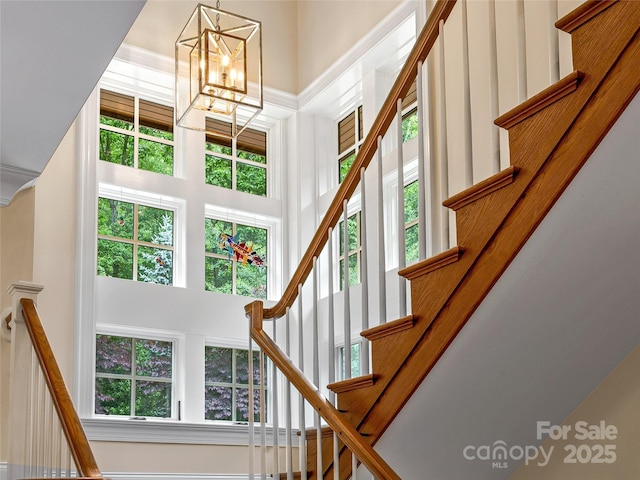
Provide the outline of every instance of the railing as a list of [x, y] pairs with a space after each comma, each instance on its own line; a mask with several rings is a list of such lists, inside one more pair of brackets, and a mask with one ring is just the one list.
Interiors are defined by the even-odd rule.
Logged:
[[[370, 318], [383, 325], [389, 316], [405, 317], [409, 304], [405, 279], [388, 277], [389, 264], [395, 263], [398, 271], [405, 267], [405, 170], [412, 159], [405, 158], [402, 137], [402, 100], [416, 79], [418, 128], [417, 150], [418, 204], [418, 261], [448, 249], [455, 240], [455, 222], [450, 221], [451, 213], [441, 205], [444, 199], [510, 166], [505, 136], [492, 122], [502, 112], [525, 100], [529, 95], [558, 80], [561, 71], [559, 45], [563, 43], [553, 26], [558, 16], [558, 0], [527, 5], [531, 17], [542, 17], [544, 29], [532, 28], [532, 20], [526, 16], [524, 0], [511, 2], [439, 0], [434, 4], [429, 17], [348, 172], [282, 296], [272, 308], [263, 309], [262, 302], [255, 302], [245, 307], [250, 320], [251, 339], [256, 342], [286, 379], [284, 401], [287, 413], [296, 408], [289, 389], [292, 384], [300, 394], [297, 410], [299, 421], [301, 478], [355, 478], [360, 463], [377, 479], [400, 478], [371, 447], [372, 440], [358, 432], [335, 402], [335, 393], [322, 386], [336, 383], [336, 337], [341, 325], [343, 334], [343, 377], [350, 388], [375, 381], [369, 370], [369, 351], [365, 340], [359, 352], [360, 378], [351, 379], [351, 339], [354, 328], [368, 329]], [[361, 224], [360, 285], [350, 286], [349, 246], [349, 201], [358, 189]], [[306, 401], [316, 411], [313, 422], [316, 463], [307, 470], [305, 448], [312, 447], [307, 439]], [[292, 360], [291, 323], [295, 318], [298, 330], [297, 363]], [[397, 192], [392, 198], [385, 198], [385, 178], [394, 175]], [[532, 44], [542, 44], [546, 68], [540, 69], [537, 65]], [[336, 245], [345, 251], [342, 271], [334, 268]], [[273, 477], [279, 476], [278, 445], [274, 445]], [[293, 479], [293, 460], [287, 452], [286, 479]], [[265, 319], [275, 319], [271, 338], [262, 327]], [[322, 440], [324, 423], [333, 431], [331, 443]], [[445, 22], [450, 15], [455, 16], [455, 28], [445, 30]], [[383, 152], [383, 136], [388, 144], [396, 144], [392, 152]], [[509, 14], [508, 35], [496, 25], [503, 24]], [[513, 90], [498, 88], [504, 80], [514, 84]], [[533, 29], [546, 40], [533, 39], [527, 43]], [[499, 43], [513, 49], [511, 53], [498, 52]], [[285, 333], [280, 348], [276, 342], [277, 331]], [[339, 293], [334, 291], [335, 280], [342, 281]], [[350, 318], [357, 314], [360, 325], [354, 326]], [[321, 453], [330, 444], [333, 456]], [[483, 63], [482, 76], [476, 72], [478, 63]], [[544, 70], [547, 79], [539, 79], [538, 70]], [[292, 423], [290, 416], [286, 421], [289, 436]], [[327, 371], [320, 371], [319, 364], [328, 365]], [[485, 48], [477, 59], [479, 44]], [[384, 214], [389, 202], [395, 206]], [[375, 156], [375, 168], [368, 168]], [[505, 64], [514, 68], [505, 73]], [[262, 479], [268, 473], [262, 468]]]
[[79, 418], [74, 407], [36, 309], [35, 299], [42, 286], [21, 282], [11, 286], [10, 293], [13, 298], [13, 318], [11, 322], [11, 363], [10, 396], [8, 479], [13, 480], [21, 478], [59, 478], [76, 477], [98, 479], [102, 478]]

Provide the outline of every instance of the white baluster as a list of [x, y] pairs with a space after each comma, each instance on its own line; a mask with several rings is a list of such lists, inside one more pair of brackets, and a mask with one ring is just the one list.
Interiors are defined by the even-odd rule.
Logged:
[[[300, 441], [299, 452], [300, 458], [301, 480], [307, 480], [306, 447], [306, 436], [305, 401], [303, 396], [299, 393], [299, 419]], [[299, 369], [304, 372], [304, 346], [303, 323], [302, 287], [302, 284], [298, 284], [298, 310], [299, 332], [298, 342], [299, 356]]]
[[[260, 407], [259, 411], [260, 417], [261, 451], [261, 479], [266, 480], [267, 470], [267, 452], [266, 429], [266, 413], [265, 380], [266, 382], [265, 374], [264, 355], [261, 349], [259, 351], [259, 373], [260, 385], [259, 389], [260, 401]], [[249, 356], [253, 357], [253, 352], [249, 350]], [[250, 370], [250, 375], [253, 376], [253, 370]]]
[[517, 6], [516, 20], [517, 30], [517, 69], [519, 102], [523, 102], [528, 98], [527, 85], [527, 69], [526, 38], [525, 15], [525, 11], [524, 0], [517, 0], [516, 6]]
[[255, 476], [255, 452], [254, 409], [254, 392], [253, 369], [253, 357], [252, 353], [253, 349], [253, 341], [251, 335], [251, 322], [249, 322], [248, 360], [248, 368], [249, 376], [248, 380], [249, 384], [248, 401], [248, 419], [249, 441], [249, 479], [254, 480]]
[[[406, 255], [404, 209], [405, 209], [404, 200], [404, 167], [402, 133], [402, 100], [398, 98], [397, 105], [396, 121], [397, 135], [397, 175], [398, 179], [397, 210], [398, 264], [398, 270], [402, 270], [406, 265]], [[406, 316], [406, 279], [399, 275], [399, 316], [402, 317]]]
[[[293, 480], [293, 452], [291, 439], [292, 431], [292, 408], [291, 385], [290, 381], [286, 378], [285, 383], [285, 403], [286, 415], [285, 419], [286, 441], [286, 453], [285, 451], [286, 458], [287, 480]], [[290, 358], [291, 349], [290, 348], [290, 316], [289, 307], [287, 307], [285, 317], [285, 354]]]
[[343, 267], [344, 277], [343, 285], [344, 315], [344, 379], [351, 379], [351, 327], [350, 304], [349, 254], [349, 242], [347, 200], [343, 201], [343, 243], [344, 263]]
[[427, 189], [425, 175], [425, 129], [427, 125], [424, 119], [423, 68], [422, 62], [418, 62], [416, 83], [417, 93], [417, 112], [418, 134], [418, 218], [418, 223], [419, 261], [424, 260], [427, 256], [427, 238], [426, 195]]
[[[440, 20], [439, 25], [439, 64], [438, 68], [439, 74], [439, 116], [438, 123], [440, 134], [438, 143], [439, 147], [440, 181], [440, 191], [442, 196], [438, 201], [438, 205], [443, 200], [447, 198], [449, 194], [448, 179], [448, 160], [447, 133], [446, 94], [445, 55], [445, 43], [444, 20]], [[443, 213], [441, 218], [443, 223], [440, 230], [441, 236], [441, 246], [443, 251], [449, 248], [450, 244], [449, 211], [444, 207], [440, 207]]]
[[[273, 433], [273, 470], [274, 478], [278, 477], [280, 473], [279, 450], [279, 407], [278, 384], [277, 378], [278, 376], [278, 372], [275, 363], [271, 361], [271, 391], [272, 405], [271, 405]], [[273, 341], [277, 344], [277, 330], [276, 321], [273, 321]]]
[[382, 136], [377, 137], [377, 156], [378, 190], [377, 207], [379, 231], [378, 240], [378, 284], [379, 312], [379, 323], [382, 324], [386, 323], [386, 257], [385, 244], [384, 221], [383, 175], [382, 154]]
[[[368, 293], [369, 289], [368, 268], [368, 252], [367, 229], [367, 207], [365, 181], [365, 168], [363, 167], [360, 172], [361, 206], [361, 266], [362, 305], [362, 330], [369, 329], [369, 297]], [[366, 339], [361, 343], [360, 358], [360, 375], [368, 374], [370, 370], [369, 359], [369, 343]]]
[[[490, 37], [489, 46], [489, 56], [490, 86], [490, 114], [493, 119], [497, 118], [499, 111], [499, 83], [497, 53], [497, 37], [495, 0], [489, 0], [489, 33]], [[500, 135], [500, 129], [497, 125], [492, 125], [491, 134], [491, 151], [493, 167], [495, 174], [501, 170]]]
[[[313, 341], [313, 383], [320, 392], [319, 345], [320, 341], [319, 336], [318, 313], [318, 295], [319, 273], [317, 266], [317, 257], [313, 257], [313, 264], [312, 268], [313, 276], [312, 303]], [[316, 436], [316, 472], [323, 472], [322, 463], [322, 426], [320, 413], [316, 412], [315, 418]]]
[[548, 0], [549, 18], [548, 17], [549, 39], [549, 59], [550, 83], [552, 84], [558, 81], [560, 77], [559, 54], [559, 30], [555, 27], [555, 23], [558, 19], [558, 5], [557, 0]]

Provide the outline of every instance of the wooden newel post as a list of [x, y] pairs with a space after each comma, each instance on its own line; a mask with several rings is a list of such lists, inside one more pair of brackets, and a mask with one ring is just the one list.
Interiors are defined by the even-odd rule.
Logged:
[[37, 303], [37, 297], [44, 287], [30, 282], [20, 281], [9, 286], [8, 292], [12, 300], [12, 319], [10, 323], [11, 331], [9, 406], [10, 413], [8, 423], [9, 432], [8, 459], [8, 479], [24, 478], [27, 474], [30, 464], [31, 439], [29, 424], [31, 420], [30, 404], [29, 400], [32, 394], [33, 370], [32, 362], [36, 361], [32, 353], [32, 347], [20, 302], [21, 298], [28, 298]]

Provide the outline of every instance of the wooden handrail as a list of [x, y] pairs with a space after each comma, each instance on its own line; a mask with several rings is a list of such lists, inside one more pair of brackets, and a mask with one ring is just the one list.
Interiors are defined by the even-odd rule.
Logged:
[[373, 448], [333, 405], [319, 392], [318, 388], [309, 381], [304, 374], [262, 329], [262, 323], [264, 311], [262, 301], [256, 301], [244, 307], [251, 319], [251, 331], [252, 337], [261, 348], [321, 416], [344, 443], [369, 470], [379, 480], [400, 480], [400, 478]]
[[330, 227], [335, 227], [341, 215], [344, 201], [350, 198], [358, 186], [360, 179], [360, 170], [368, 166], [377, 149], [377, 138], [383, 135], [395, 118], [398, 100], [404, 97], [415, 78], [417, 74], [418, 63], [425, 60], [438, 37], [440, 21], [447, 19], [457, 0], [438, 0], [387, 97], [348, 173], [339, 188], [321, 223], [279, 302], [272, 307], [264, 310], [264, 318], [277, 318], [283, 316], [287, 307], [291, 306], [296, 299], [298, 286], [305, 281], [312, 269], [313, 258], [319, 256], [328, 239], [327, 233]]
[[96, 479], [102, 478], [83, 428], [68, 391], [43, 327], [33, 300], [23, 297], [20, 301], [22, 307], [26, 327], [28, 332], [59, 419], [73, 459], [81, 477]]

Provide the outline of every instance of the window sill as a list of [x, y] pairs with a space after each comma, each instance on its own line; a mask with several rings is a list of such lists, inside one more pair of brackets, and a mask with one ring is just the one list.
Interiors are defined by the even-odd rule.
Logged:
[[[81, 421], [89, 440], [98, 441], [125, 442], [192, 444], [225, 445], [249, 445], [249, 425], [235, 424], [207, 423], [197, 424], [166, 420], [159, 421], [149, 420], [136, 420], [113, 418], [86, 418]], [[279, 445], [286, 445], [286, 430], [280, 427], [278, 437]], [[273, 430], [272, 426], [266, 426], [266, 440], [269, 445], [273, 442]], [[256, 444], [260, 437], [260, 424], [255, 424], [254, 428]], [[291, 441], [294, 446], [298, 443], [297, 431], [291, 431]]]

